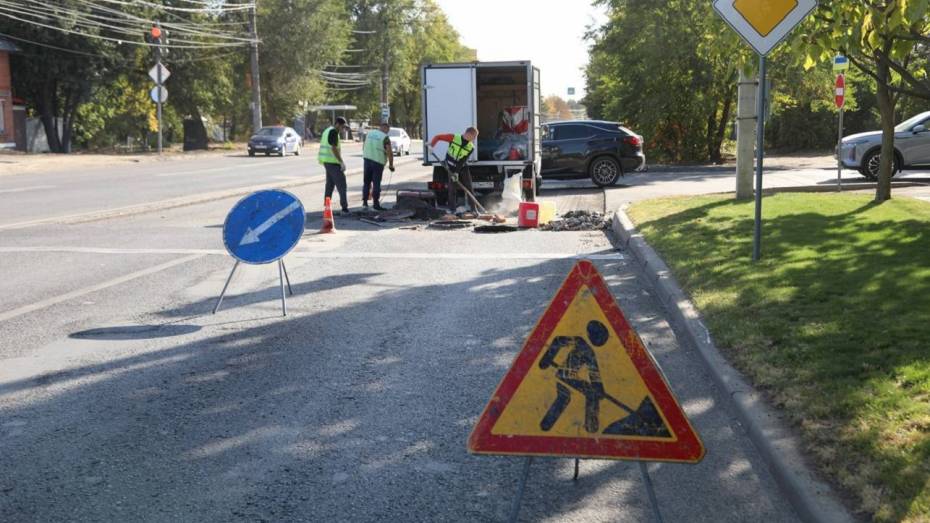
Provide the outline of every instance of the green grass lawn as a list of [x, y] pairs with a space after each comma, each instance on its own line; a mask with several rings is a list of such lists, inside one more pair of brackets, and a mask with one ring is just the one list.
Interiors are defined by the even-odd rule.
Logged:
[[764, 200], [763, 261], [751, 264], [753, 205], [718, 196], [661, 199], [635, 204], [629, 213], [642, 233], [664, 258], [704, 316], [718, 346], [797, 425], [810, 455], [824, 475], [843, 486], [861, 511], [880, 521], [930, 522], [930, 204], [902, 197], [876, 206], [869, 195], [807, 194], [780, 194]]

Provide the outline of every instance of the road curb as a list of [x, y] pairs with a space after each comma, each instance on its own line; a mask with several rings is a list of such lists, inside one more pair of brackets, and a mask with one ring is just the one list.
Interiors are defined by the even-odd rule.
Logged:
[[680, 337], [698, 352], [717, 384], [731, 399], [739, 420], [745, 427], [750, 438], [769, 468], [779, 486], [802, 520], [808, 522], [843, 523], [856, 521], [839, 500], [829, 485], [818, 479], [805, 463], [800, 442], [788, 425], [740, 373], [727, 362], [715, 345], [698, 311], [676, 281], [669, 268], [636, 229], [624, 208], [619, 208], [612, 218], [612, 230], [641, 266], [646, 276], [668, 313], [673, 328]]
[[[206, 203], [219, 200], [247, 195], [260, 190], [277, 189], [288, 189], [322, 182], [318, 177], [313, 179], [309, 178], [276, 184], [265, 184], [200, 194], [192, 197], [175, 198], [142, 204], [138, 204], [101, 211], [94, 211], [86, 213], [0, 225], [0, 231], [21, 229], [43, 225], [59, 224], [70, 225], [130, 216]], [[395, 161], [395, 166], [405, 165], [419, 161], [414, 156], [406, 159]], [[346, 171], [346, 176], [363, 174], [363, 167]]]

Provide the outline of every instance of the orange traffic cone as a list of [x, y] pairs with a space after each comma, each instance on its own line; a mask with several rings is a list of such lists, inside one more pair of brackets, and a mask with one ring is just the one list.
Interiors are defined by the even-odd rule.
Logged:
[[321, 228], [319, 232], [320, 234], [335, 233], [335, 226], [330, 197], [326, 197], [324, 203], [323, 220]]

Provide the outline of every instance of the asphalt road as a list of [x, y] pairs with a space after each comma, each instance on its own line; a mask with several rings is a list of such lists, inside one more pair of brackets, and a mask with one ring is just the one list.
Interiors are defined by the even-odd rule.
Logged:
[[[311, 184], [294, 189], [309, 211], [308, 234], [286, 261], [294, 287], [287, 318], [281, 318], [277, 274], [273, 266], [247, 266], [236, 276], [220, 314], [209, 314], [233, 262], [223, 251], [220, 226], [235, 198], [95, 222], [0, 230], [0, 343], [0, 519], [14, 521], [505, 521], [521, 470], [521, 458], [471, 456], [465, 450], [466, 437], [494, 389], [576, 258], [593, 258], [628, 318], [656, 359], [708, 450], [703, 463], [648, 465], [665, 521], [793, 521], [797, 519], [734, 415], [692, 350], [680, 346], [636, 264], [602, 232], [549, 233], [535, 230], [499, 235], [394, 226], [383, 228], [337, 217], [337, 234], [318, 236], [322, 186]], [[584, 460], [579, 481], [571, 482], [571, 460], [544, 459], [534, 462], [524, 501], [522, 521], [650, 521], [651, 513], [636, 463]], [[543, 193], [561, 208], [605, 209], [612, 197], [581, 182], [548, 184]], [[430, 173], [413, 162], [397, 170], [394, 188], [421, 188]], [[277, 177], [303, 176], [303, 160], [272, 159]], [[87, 174], [87, 194], [110, 192], [113, 173]], [[3, 220], [41, 220], [62, 211], [53, 205]], [[175, 177], [208, 191], [218, 188], [189, 174]], [[253, 183], [245, 167], [221, 184]], [[361, 178], [352, 177], [349, 185], [357, 205]]]
[[[317, 162], [316, 147], [307, 146], [301, 156], [271, 157], [262, 156], [250, 157], [244, 152], [234, 152], [167, 161], [146, 161], [136, 164], [119, 162], [109, 167], [60, 168], [48, 171], [0, 177], [0, 228], [19, 226], [42, 220], [72, 217], [79, 215], [148, 204], [199, 194], [227, 191], [245, 187], [274, 186], [291, 182], [309, 181], [321, 185], [325, 182], [324, 170]], [[347, 170], [351, 172], [362, 168], [361, 144], [350, 143], [344, 146]], [[412, 157], [399, 157], [397, 162], [410, 161]]]

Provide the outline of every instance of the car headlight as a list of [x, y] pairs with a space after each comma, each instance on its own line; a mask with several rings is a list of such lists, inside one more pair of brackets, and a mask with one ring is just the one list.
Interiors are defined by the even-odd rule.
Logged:
[[847, 146], [856, 146], [863, 145], [869, 143], [869, 140], [860, 140], [862, 139], [858, 140], [846, 141], [842, 142], [842, 145]]

